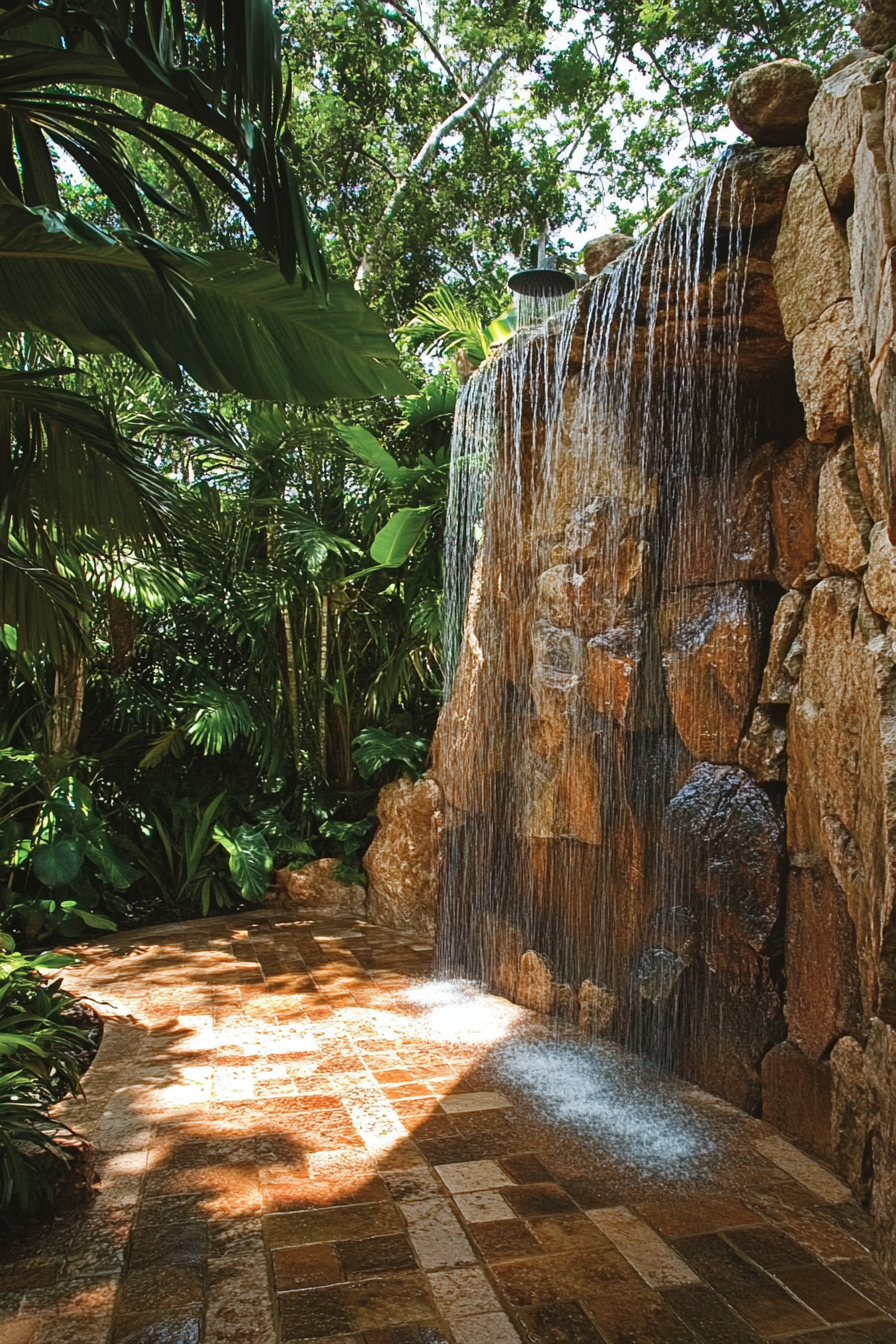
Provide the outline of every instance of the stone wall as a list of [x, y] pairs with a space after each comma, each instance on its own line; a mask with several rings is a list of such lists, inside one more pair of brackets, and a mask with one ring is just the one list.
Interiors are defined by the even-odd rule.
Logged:
[[[442, 953], [457, 969], [482, 976], [522, 1001], [639, 1044], [672, 1016], [680, 1026], [668, 1064], [770, 1120], [836, 1166], [876, 1215], [882, 1262], [896, 1270], [896, 557], [892, 480], [896, 480], [896, 244], [890, 194], [896, 207], [896, 64], [861, 50], [805, 96], [805, 105], [782, 141], [764, 124], [743, 160], [755, 227], [742, 330], [742, 377], [776, 407], [724, 486], [707, 470], [675, 516], [663, 574], [653, 568], [642, 517], [654, 507], [651, 482], [622, 469], [612, 490], [595, 477], [592, 503], [574, 517], [571, 481], [591, 466], [557, 459], [548, 491], [532, 487], [509, 539], [493, 502], [474, 584], [453, 698], [443, 713], [434, 751], [434, 773], [443, 793]], [[586, 357], [587, 290], [567, 363], [571, 396]], [[602, 561], [587, 569], [588, 531], [603, 538]], [[653, 585], [656, 599], [643, 620], [632, 597]], [[673, 905], [656, 889], [665, 882], [687, 898]], [[763, 72], [763, 99], [781, 72]], [[874, 13], [862, 38], [874, 46]]]

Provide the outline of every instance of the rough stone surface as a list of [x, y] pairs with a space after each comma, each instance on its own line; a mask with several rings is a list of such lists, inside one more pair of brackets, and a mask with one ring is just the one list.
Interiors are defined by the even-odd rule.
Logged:
[[325, 858], [307, 864], [299, 870], [281, 869], [274, 872], [275, 886], [268, 899], [275, 902], [285, 898], [301, 907], [328, 912], [364, 915], [367, 895], [361, 884], [345, 883], [335, 874], [339, 866], [339, 859]]
[[582, 1029], [597, 1035], [606, 1035], [610, 1030], [616, 1011], [617, 1003], [615, 994], [604, 987], [595, 984], [590, 980], [586, 980], [581, 983], [578, 996], [579, 1012], [579, 1024]]
[[514, 995], [517, 1002], [528, 1008], [541, 1013], [549, 1013], [553, 1004], [554, 996], [554, 983], [551, 971], [546, 962], [536, 951], [529, 949], [521, 956]]
[[883, 53], [896, 43], [896, 15], [870, 10], [859, 15], [854, 24], [854, 28], [864, 47], [874, 52]]
[[737, 763], [740, 740], [761, 682], [763, 645], [771, 618], [764, 600], [749, 584], [728, 584], [687, 589], [665, 596], [660, 611], [662, 654], [667, 689], [676, 728], [693, 757], [718, 763]]
[[[871, 360], [880, 346], [877, 329], [882, 296], [883, 276], [889, 250], [894, 241], [892, 215], [883, 128], [884, 83], [875, 83], [863, 87], [861, 91], [863, 106], [863, 132], [855, 162], [855, 208], [847, 223], [851, 262], [852, 294], [855, 326], [861, 348], [867, 359]], [[884, 315], [883, 325], [889, 325], [889, 319]]]
[[823, 562], [822, 572], [833, 573], [859, 574], [867, 564], [872, 521], [865, 505], [856, 470], [854, 448], [851, 438], [829, 453], [821, 469], [819, 482], [818, 535]]
[[896, 676], [892, 643], [856, 579], [832, 577], [821, 582], [811, 593], [801, 633], [804, 649], [801, 675], [788, 716], [788, 842], [794, 866], [819, 870], [828, 864], [844, 894], [856, 935], [864, 1014], [869, 1017], [878, 1010], [880, 932], [892, 909], [892, 868], [893, 800], [896, 796]]
[[666, 808], [663, 840], [669, 853], [685, 868], [697, 893], [741, 942], [756, 952], [762, 952], [779, 918], [782, 900], [782, 874], [785, 855], [783, 819], [769, 795], [743, 769], [700, 763]]
[[801, 144], [805, 142], [810, 108], [818, 89], [817, 77], [807, 65], [791, 59], [781, 59], [757, 66], [741, 74], [732, 84], [728, 97], [729, 113], [736, 126], [759, 145], [776, 146]]
[[815, 572], [817, 563], [817, 538], [816, 534], [819, 472], [825, 455], [824, 448], [805, 438], [799, 438], [775, 458], [772, 466], [770, 512], [775, 551], [774, 576], [783, 588], [799, 587]]
[[797, 389], [805, 411], [807, 436], [811, 441], [832, 443], [839, 431], [850, 425], [851, 416], [851, 391], [860, 375], [862, 359], [853, 325], [852, 302], [838, 302], [824, 312], [818, 320], [811, 323], [796, 335], [793, 342], [793, 357]]
[[872, 1144], [874, 1179], [871, 1204], [876, 1230], [876, 1247], [879, 1260], [888, 1272], [896, 1274], [896, 1086], [896, 1033], [891, 1026], [876, 1018], [871, 1023], [866, 1054], [867, 1075], [872, 1102], [874, 1129]]
[[785, 1010], [790, 1040], [813, 1062], [820, 1060], [840, 1036], [859, 1030], [862, 1014], [855, 932], [844, 894], [828, 865], [809, 869], [791, 869], [788, 885], [786, 936], [787, 993]]
[[439, 836], [441, 820], [441, 797], [438, 785], [430, 775], [416, 782], [404, 777], [384, 787], [380, 792], [377, 803], [378, 829], [363, 861], [368, 878], [367, 912], [371, 921], [429, 936], [435, 933], [439, 866]]
[[836, 70], [824, 80], [809, 113], [807, 149], [818, 171], [828, 203], [833, 208], [847, 206], [854, 191], [854, 167], [862, 132], [863, 111], [861, 89], [869, 80], [870, 63], [878, 59], [860, 48], [854, 59], [842, 69]]
[[789, 704], [798, 681], [802, 657], [802, 644], [799, 638], [800, 627], [805, 610], [806, 594], [798, 590], [792, 590], [783, 596], [776, 610], [772, 626], [769, 652], [759, 696], [759, 704], [765, 706], [777, 705], [784, 706]]
[[772, 529], [770, 513], [770, 491], [777, 445], [770, 443], [762, 446], [740, 463], [729, 479], [720, 479], [719, 475], [698, 477], [685, 492], [676, 520], [665, 578], [666, 586], [677, 588], [772, 577]]
[[598, 237], [586, 243], [583, 249], [583, 269], [590, 278], [601, 272], [635, 243], [631, 236], [615, 232]]
[[832, 305], [851, 298], [849, 249], [845, 230], [831, 213], [816, 166], [810, 163], [797, 168], [788, 193], [772, 267], [785, 333], [789, 341], [823, 316]]
[[748, 729], [739, 746], [739, 763], [759, 782], [785, 782], [787, 774], [786, 745], [787, 741], [786, 718], [786, 706], [759, 705], [754, 712]]
[[865, 1202], [869, 1194], [872, 1156], [872, 1100], [868, 1083], [864, 1049], [857, 1039], [845, 1035], [833, 1047], [830, 1057], [832, 1088], [832, 1136], [835, 1164], [861, 1202]]
[[863, 579], [866, 596], [873, 610], [891, 625], [896, 624], [896, 547], [890, 542], [885, 523], [877, 523], [871, 531], [868, 564]]
[[832, 1154], [832, 1100], [831, 1065], [826, 1061], [813, 1061], [807, 1057], [790, 1041], [781, 1043], [768, 1052], [762, 1062], [762, 1118], [796, 1140], [823, 1159], [829, 1161]]

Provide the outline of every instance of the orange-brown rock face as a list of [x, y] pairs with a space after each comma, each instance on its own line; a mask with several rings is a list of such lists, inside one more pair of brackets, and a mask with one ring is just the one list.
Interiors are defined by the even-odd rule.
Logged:
[[436, 901], [438, 884], [438, 853], [441, 818], [441, 793], [434, 779], [428, 776], [415, 782], [403, 777], [381, 789], [377, 805], [378, 829], [363, 861], [368, 878], [367, 913], [372, 922], [428, 936], [435, 934]]
[[339, 859], [325, 858], [307, 864], [297, 871], [286, 869], [276, 870], [274, 874], [275, 884], [270, 897], [277, 902], [286, 899], [301, 907], [325, 913], [353, 914], [364, 917], [366, 902], [365, 888], [358, 883], [342, 881], [338, 873]]
[[719, 764], [737, 763], [740, 742], [752, 707], [756, 702], [763, 673], [763, 657], [770, 616], [763, 596], [748, 584], [725, 584], [684, 589], [666, 596], [660, 609], [660, 627], [667, 692], [677, 730], [693, 757]]
[[[876, 1215], [882, 1263], [896, 1271], [896, 210], [896, 65], [866, 54], [834, 71], [813, 97], [814, 76], [779, 63], [743, 82], [741, 117], [759, 137], [794, 136], [779, 147], [735, 146], [695, 214], [675, 211], [577, 294], [574, 312], [506, 349], [492, 373], [496, 446], [460, 666], [434, 744], [435, 772], [445, 793], [443, 949], [453, 949], [458, 968], [655, 1055], [687, 1076], [772, 1120], [836, 1166]], [[732, 293], [744, 296], [738, 324], [729, 320]], [[893, 0], [880, 0], [877, 20], [896, 12]]]

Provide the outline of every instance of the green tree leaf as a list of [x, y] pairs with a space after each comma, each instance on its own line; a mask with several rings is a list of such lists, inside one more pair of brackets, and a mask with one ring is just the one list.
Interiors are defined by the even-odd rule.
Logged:
[[50, 333], [80, 352], [121, 352], [177, 383], [184, 371], [204, 388], [220, 391], [238, 390], [255, 399], [311, 403], [333, 398], [409, 394], [416, 390], [393, 362], [396, 352], [383, 325], [349, 282], [333, 283], [326, 306], [314, 288], [288, 284], [274, 265], [234, 251], [195, 256], [159, 244], [135, 246], [120, 238], [86, 242], [75, 239], [67, 216], [0, 205], [0, 324], [9, 330]]
[[32, 853], [32, 863], [35, 874], [41, 882], [50, 887], [60, 886], [71, 882], [78, 875], [84, 860], [83, 845], [74, 837], [63, 836], [47, 844], [36, 846]]
[[371, 556], [377, 563], [386, 567], [398, 567], [406, 561], [426, 529], [431, 509], [425, 507], [418, 508], [404, 508], [397, 511], [376, 535], [370, 549]]

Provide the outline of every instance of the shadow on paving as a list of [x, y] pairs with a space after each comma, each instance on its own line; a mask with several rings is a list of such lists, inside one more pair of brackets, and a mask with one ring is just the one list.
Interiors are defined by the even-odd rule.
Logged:
[[[571, 1120], [547, 1083], [540, 1094], [526, 1070], [530, 1059], [560, 1075], [576, 1042], [526, 1011], [468, 991], [462, 1014], [408, 991], [427, 983], [432, 951], [414, 938], [346, 919], [301, 920], [294, 911], [263, 910], [122, 935], [87, 947], [66, 982], [97, 1005], [107, 1020], [102, 1046], [84, 1080], [85, 1096], [57, 1108], [97, 1149], [99, 1184], [92, 1203], [1, 1249], [0, 1344], [275, 1344], [277, 1340], [365, 1344], [682, 1344], [814, 1338], [829, 1344], [896, 1343], [896, 1292], [871, 1260], [868, 1222], [835, 1179], [761, 1124], [692, 1088], [658, 1081], [657, 1124], [681, 1106], [711, 1142], [681, 1169], [647, 1169], [632, 1157], [602, 1091], [579, 1072], [582, 1105]], [[522, 1040], [531, 1051], [513, 1061], [506, 1044]]]

